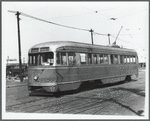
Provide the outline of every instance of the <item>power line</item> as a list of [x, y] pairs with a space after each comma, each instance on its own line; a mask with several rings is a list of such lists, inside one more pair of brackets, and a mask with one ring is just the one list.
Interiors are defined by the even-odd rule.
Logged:
[[[60, 24], [52, 22], [42, 19], [29, 15], [24, 13], [20, 12], [20, 15], [22, 15], [26, 17], [27, 17], [41, 21], [52, 24], [64, 27], [78, 30], [86, 31], [90, 32], [90, 30], [81, 28], [74, 27]], [[94, 34], [103, 35], [103, 36], [107, 36], [107, 34], [103, 34], [95, 32], [94, 33]], [[10, 12], [17, 13], [14, 11], [8, 11]]]
[[[117, 39], [125, 42], [130, 42], [119, 38]], [[116, 38], [116, 37], [110, 34], [111, 37]], [[132, 43], [131, 41], [130, 43]]]
[[41, 21], [45, 22], [56, 25], [68, 28], [80, 30], [86, 31], [90, 31], [87, 29], [85, 29], [73, 27], [69, 26], [56, 23], [52, 22], [42, 19], [29, 15], [21, 12], [21, 15], [25, 16], [26, 17], [27, 17]]
[[[56, 23], [45, 20], [32, 16], [27, 14], [23, 13], [17, 11], [16, 13], [17, 13], [20, 15], [22, 15], [26, 17], [27, 17], [41, 21], [45, 22], [56, 25], [68, 28], [80, 30], [91, 32], [91, 37], [92, 43], [93, 45], [93, 32], [94, 32], [91, 28], [91, 30], [79, 28], [68, 26]], [[16, 12], [14, 11], [7, 11], [10, 12], [14, 13]], [[96, 33], [96, 34], [103, 35], [105, 34]], [[18, 15], [16, 14], [14, 14], [16, 15]]]
[[[67, 28], [79, 30], [91, 32], [91, 30], [80, 28], [69, 26], [56, 23], [42, 19], [29, 15], [24, 13], [20, 12], [20, 15], [24, 15], [23, 16], [31, 18], [37, 20], [41, 21], [52, 24], [59, 26], [66, 27]], [[92, 33], [97, 35], [108, 36], [108, 34], [103, 34], [96, 32], [93, 31]], [[11, 12], [15, 13], [18, 11], [8, 11]], [[110, 35], [113, 37], [115, 36]], [[121, 40], [121, 39], [120, 38], [120, 40]]]
[[[49, 33], [47, 34], [53, 37], [57, 37], [53, 35], [52, 35], [47, 31], [44, 29], [42, 29], [36, 26], [32, 25], [34, 27], [38, 29], [44, 33], [46, 33], [44, 32]], [[24, 23], [30, 25], [28, 22], [29, 21], [25, 21]]]
[[102, 34], [95, 32], [92, 33], [99, 35], [108, 36], [108, 34]]

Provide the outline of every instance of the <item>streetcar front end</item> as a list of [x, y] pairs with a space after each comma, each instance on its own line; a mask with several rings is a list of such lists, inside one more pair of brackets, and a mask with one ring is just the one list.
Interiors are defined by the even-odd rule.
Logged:
[[55, 65], [54, 57], [54, 53], [53, 51], [49, 51], [49, 47], [43, 47], [39, 48], [34, 48], [30, 49], [28, 57], [29, 57], [28, 66], [29, 64], [28, 71], [28, 88], [29, 94], [38, 90], [38, 91], [43, 92], [43, 91], [48, 92], [57, 92], [58, 90], [57, 80], [57, 76], [55, 72], [55, 70], [54, 63]]

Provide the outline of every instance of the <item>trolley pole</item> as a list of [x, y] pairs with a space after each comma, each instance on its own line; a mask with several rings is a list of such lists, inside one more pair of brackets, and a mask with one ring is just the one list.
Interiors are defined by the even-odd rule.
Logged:
[[123, 28], [123, 26], [121, 26], [121, 29], [120, 29], [115, 41], [114, 44], [116, 44], [116, 42], [121, 30]]
[[91, 36], [92, 44], [93, 46], [93, 34], [94, 30], [91, 29], [89, 32], [91, 32]]
[[20, 13], [17, 11], [16, 16], [17, 14], [17, 18], [18, 32], [18, 41], [19, 55], [19, 63], [20, 73], [20, 77], [21, 83], [23, 81], [22, 76], [22, 68], [21, 55], [21, 51], [20, 38], [20, 27], [19, 22], [20, 18], [19, 17]]
[[108, 34], [109, 46], [110, 44], [110, 34]]

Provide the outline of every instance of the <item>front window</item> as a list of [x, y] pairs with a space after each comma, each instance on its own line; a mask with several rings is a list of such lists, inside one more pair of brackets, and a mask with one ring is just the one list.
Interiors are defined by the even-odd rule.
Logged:
[[29, 65], [34, 66], [42, 65], [43, 66], [53, 65], [54, 61], [54, 56], [53, 52], [48, 52], [46, 53], [33, 54], [29, 54]]

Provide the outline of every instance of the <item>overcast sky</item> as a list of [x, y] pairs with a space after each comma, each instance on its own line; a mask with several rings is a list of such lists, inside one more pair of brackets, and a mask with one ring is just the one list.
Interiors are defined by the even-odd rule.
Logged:
[[[92, 29], [96, 32], [105, 35], [100, 35], [94, 34], [94, 44], [103, 45], [109, 45], [107, 33], [111, 34], [110, 40], [112, 44], [115, 40], [120, 28], [121, 30], [117, 40], [117, 44], [122, 46], [126, 48], [135, 49], [138, 53], [141, 62], [146, 55], [146, 53], [148, 46], [148, 17], [149, 9], [148, 2], [2, 2], [2, 47], [3, 59], [7, 60], [7, 56], [12, 59], [17, 59], [18, 63], [18, 41], [17, 24], [17, 20], [15, 14], [8, 12], [8, 10], [21, 12], [41, 19], [60, 24], [73, 27], [84, 29], [88, 29], [88, 30]], [[60, 41], [65, 40], [78, 42], [91, 43], [91, 33], [87, 31], [67, 28], [55, 25], [41, 21], [30, 18], [20, 15], [21, 20], [20, 23], [21, 45], [22, 55], [22, 62], [24, 57], [26, 63], [28, 59], [28, 50], [34, 45], [38, 43], [46, 42], [51, 41]], [[115, 20], [111, 20], [111, 18], [115, 18]], [[121, 25], [123, 28], [121, 29]]]

